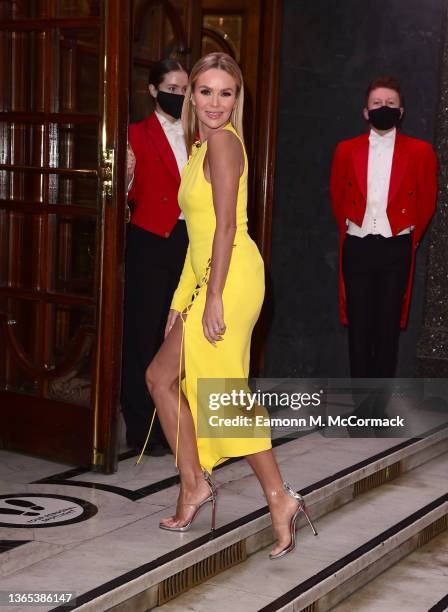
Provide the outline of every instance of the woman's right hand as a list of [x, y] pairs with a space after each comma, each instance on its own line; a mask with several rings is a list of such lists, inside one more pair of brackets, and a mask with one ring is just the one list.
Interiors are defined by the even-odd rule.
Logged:
[[135, 155], [130, 144], [128, 142], [127, 149], [127, 172], [128, 184], [129, 184], [134, 174], [135, 169], [136, 161]]
[[176, 320], [180, 313], [176, 310], [172, 309], [170, 309], [168, 316], [166, 325], [165, 330], [164, 337], [165, 339], [171, 330]]

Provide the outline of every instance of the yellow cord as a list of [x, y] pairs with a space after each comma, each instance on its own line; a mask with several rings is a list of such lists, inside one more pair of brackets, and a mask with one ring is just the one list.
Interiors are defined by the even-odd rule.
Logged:
[[149, 440], [154, 421], [156, 413], [156, 409], [154, 409], [148, 433], [142, 450], [136, 462], [137, 466], [140, 462], [144, 453]]

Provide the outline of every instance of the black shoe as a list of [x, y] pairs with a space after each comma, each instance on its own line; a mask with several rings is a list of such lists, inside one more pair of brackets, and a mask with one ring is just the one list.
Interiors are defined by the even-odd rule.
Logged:
[[126, 443], [129, 448], [129, 449], [137, 451], [139, 449], [140, 449], [139, 453], [140, 452], [143, 446], [144, 442], [141, 443], [128, 435], [126, 437]]
[[166, 455], [171, 453], [170, 447], [166, 444], [159, 442], [155, 442], [153, 443], [149, 442], [145, 450], [145, 454], [152, 456], [157, 456], [157, 457]]
[[[157, 441], [153, 442], [149, 441], [145, 449], [144, 454], [150, 456], [163, 456], [172, 452], [168, 444]], [[140, 453], [144, 445], [144, 441], [138, 441], [132, 438], [127, 436], [126, 438], [127, 444], [129, 447], [138, 453]]]

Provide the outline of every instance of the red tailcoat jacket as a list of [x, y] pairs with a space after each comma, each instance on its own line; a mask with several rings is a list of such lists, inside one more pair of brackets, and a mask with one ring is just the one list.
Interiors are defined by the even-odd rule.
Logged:
[[153, 113], [145, 120], [129, 125], [129, 141], [136, 157], [136, 163], [133, 183], [127, 198], [134, 201], [134, 208], [130, 222], [146, 230], [164, 237], [168, 237], [177, 221], [180, 211], [178, 204], [178, 193], [180, 182], [180, 176], [175, 156], [156, 115]]
[[[408, 317], [416, 249], [435, 210], [437, 190], [437, 160], [432, 146], [427, 142], [406, 136], [397, 131], [393, 156], [388, 197], [387, 214], [393, 236], [409, 226], [415, 226], [412, 236], [413, 243], [411, 267], [406, 291], [403, 301], [401, 328], [406, 327]], [[346, 218], [361, 227], [366, 209], [369, 142], [369, 133], [339, 143], [334, 154], [331, 173], [330, 190], [332, 206], [340, 231], [339, 252], [339, 305], [341, 323], [347, 324], [345, 285], [342, 272], [342, 248], [346, 232]]]

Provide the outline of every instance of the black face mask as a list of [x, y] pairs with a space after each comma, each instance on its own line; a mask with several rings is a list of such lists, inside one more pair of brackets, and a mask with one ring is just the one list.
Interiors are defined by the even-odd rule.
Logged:
[[174, 94], [158, 90], [157, 99], [156, 97], [158, 103], [163, 111], [174, 118], [178, 120], [181, 116], [183, 103], [185, 96], [183, 95]]
[[398, 125], [400, 121], [401, 116], [401, 112], [399, 108], [392, 107], [386, 106], [382, 106], [382, 107], [374, 109], [368, 111], [369, 122], [378, 130], [388, 130]]

